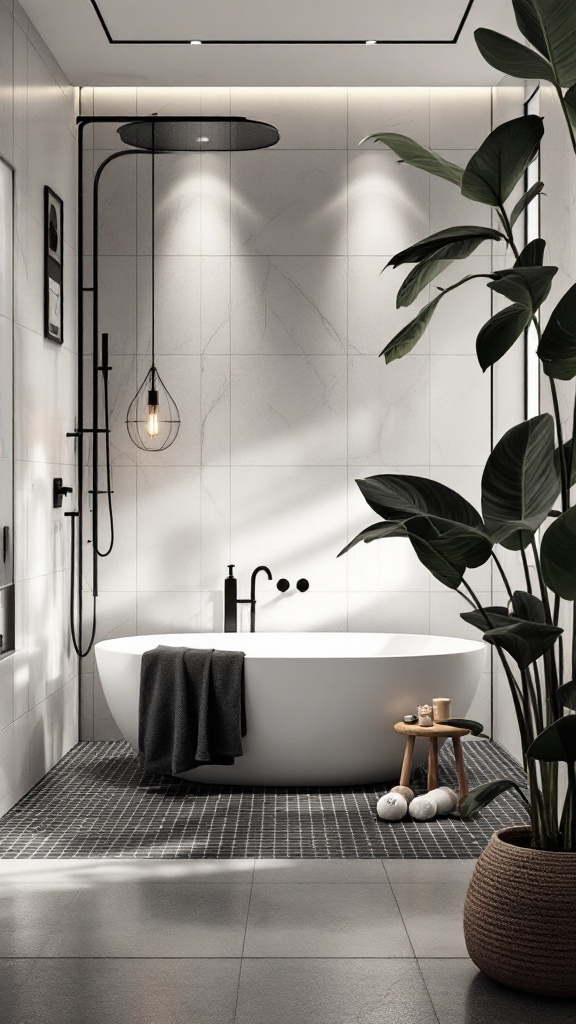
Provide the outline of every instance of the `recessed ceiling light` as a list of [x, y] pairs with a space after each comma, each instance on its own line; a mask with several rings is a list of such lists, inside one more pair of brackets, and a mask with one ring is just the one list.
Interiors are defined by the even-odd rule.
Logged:
[[365, 43], [365, 45], [369, 46], [373, 45], [377, 45], [377, 40], [367, 40]]
[[202, 45], [202, 41], [200, 40], [191, 40], [190, 43], [190, 45]]

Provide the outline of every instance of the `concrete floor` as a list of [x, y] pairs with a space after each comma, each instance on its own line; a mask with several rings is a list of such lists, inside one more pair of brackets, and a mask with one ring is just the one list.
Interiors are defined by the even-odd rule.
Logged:
[[0, 1019], [3, 1024], [316, 1024], [568, 1024], [576, 1024], [575, 1003], [539, 1000], [504, 989], [480, 975], [467, 958], [461, 924], [463, 901], [474, 861], [330, 860], [104, 860], [5, 860], [0, 863]]

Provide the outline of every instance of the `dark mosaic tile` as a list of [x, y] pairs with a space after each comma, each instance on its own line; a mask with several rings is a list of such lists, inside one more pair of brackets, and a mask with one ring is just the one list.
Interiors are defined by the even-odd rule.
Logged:
[[[331, 858], [464, 859], [478, 856], [495, 829], [523, 820], [523, 807], [516, 796], [505, 794], [473, 823], [463, 823], [455, 816], [421, 824], [410, 820], [393, 823], [379, 821], [375, 813], [376, 800], [386, 789], [385, 785], [360, 787], [276, 789], [198, 785], [169, 777], [143, 774], [134, 751], [124, 742], [95, 742], [76, 745], [0, 822], [0, 858], [157, 858], [180, 859], [217, 858]], [[504, 774], [524, 785], [522, 768], [497, 745], [481, 739], [465, 745], [470, 786]], [[456, 785], [454, 762], [448, 747], [441, 749], [440, 784]], [[417, 768], [412, 783], [417, 790], [426, 790], [425, 769]]]

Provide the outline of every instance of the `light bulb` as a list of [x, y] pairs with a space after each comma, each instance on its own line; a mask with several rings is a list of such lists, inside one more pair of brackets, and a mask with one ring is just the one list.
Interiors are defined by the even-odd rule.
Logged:
[[151, 389], [148, 393], [146, 420], [145, 428], [148, 436], [152, 438], [158, 436], [159, 432], [159, 426], [158, 413], [159, 409], [158, 398], [158, 393], [156, 389]]

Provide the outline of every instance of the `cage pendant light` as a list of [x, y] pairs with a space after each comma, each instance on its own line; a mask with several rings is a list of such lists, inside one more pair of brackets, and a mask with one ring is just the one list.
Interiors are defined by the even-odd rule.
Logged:
[[155, 125], [152, 121], [152, 172], [151, 179], [152, 211], [152, 260], [151, 283], [151, 365], [127, 411], [126, 422], [129, 435], [133, 443], [139, 448], [146, 451], [161, 451], [171, 446], [177, 437], [180, 426], [180, 417], [177, 404], [163, 382], [155, 363], [155, 145]]

